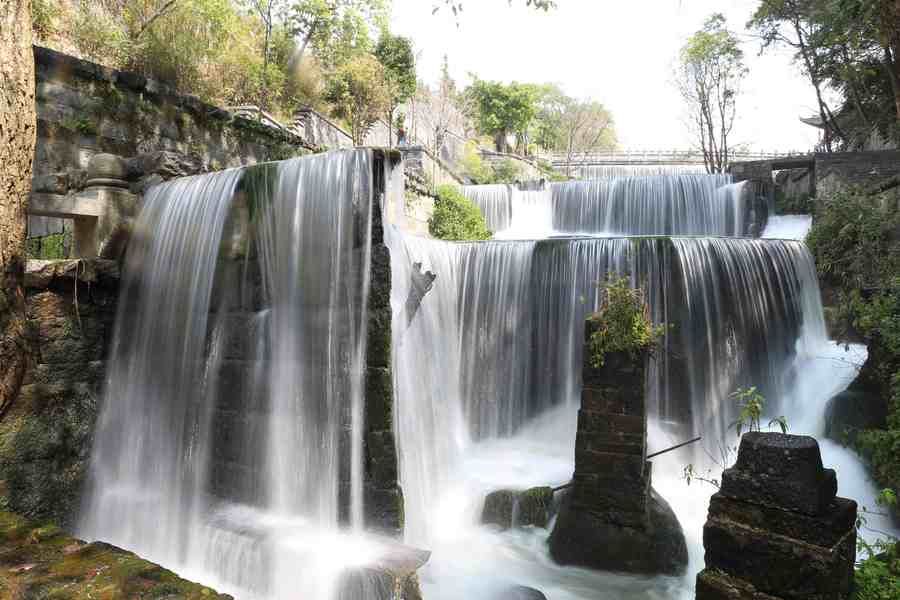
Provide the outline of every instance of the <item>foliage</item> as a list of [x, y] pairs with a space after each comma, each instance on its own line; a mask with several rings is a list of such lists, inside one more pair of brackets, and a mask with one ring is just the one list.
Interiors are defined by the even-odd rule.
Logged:
[[493, 174], [493, 183], [514, 183], [523, 179], [523, 169], [517, 161], [508, 158], [497, 162], [492, 168]]
[[334, 114], [349, 124], [354, 144], [361, 145], [371, 127], [387, 110], [390, 103], [389, 91], [385, 83], [384, 69], [375, 57], [369, 54], [364, 54], [352, 60], [338, 69], [328, 83], [325, 95], [325, 99], [332, 104]]
[[498, 152], [508, 151], [507, 137], [511, 134], [517, 134], [521, 141], [527, 137], [527, 132], [536, 115], [537, 109], [536, 105], [537, 93], [535, 86], [517, 83], [505, 84], [494, 81], [484, 81], [476, 78], [465, 93], [470, 112], [479, 132], [493, 137]]
[[71, 231], [34, 238], [30, 238], [26, 240], [26, 256], [29, 258], [45, 260], [62, 259], [68, 258], [73, 241]]
[[477, 142], [470, 141], [465, 144], [462, 156], [459, 161], [459, 165], [463, 176], [467, 178], [476, 184], [486, 184], [493, 183], [493, 171], [490, 166], [485, 163], [482, 159]]
[[896, 211], [897, 195], [892, 192], [870, 194], [859, 188], [842, 188], [820, 195], [813, 227], [808, 237], [808, 244], [814, 256], [824, 286], [833, 290], [838, 336], [865, 341], [869, 350], [869, 358], [859, 379], [886, 403], [888, 415], [886, 428], [862, 431], [856, 439], [856, 446], [870, 462], [874, 478], [881, 484], [895, 489], [900, 488], [900, 274], [900, 244], [896, 240], [895, 232], [900, 228], [900, 214]]
[[389, 14], [389, 3], [385, 0], [295, 0], [289, 19], [290, 32], [300, 41], [295, 59], [303, 58], [307, 49], [312, 49], [325, 70], [332, 71], [355, 56], [372, 50], [371, 40], [373, 31], [386, 28]]
[[447, 185], [437, 187], [433, 216], [429, 220], [429, 231], [432, 236], [439, 239], [451, 241], [466, 241], [485, 240], [491, 238], [492, 232], [488, 230], [483, 216], [480, 210], [455, 187]]
[[677, 84], [688, 109], [690, 124], [703, 155], [707, 171], [711, 173], [725, 172], [729, 164], [730, 154], [729, 137], [733, 128], [736, 115], [736, 101], [740, 91], [740, 84], [747, 71], [743, 61], [743, 52], [736, 36], [725, 27], [725, 17], [720, 14], [713, 14], [704, 24], [703, 28], [695, 33], [681, 50], [677, 74]]
[[[897, 121], [900, 115], [900, 6], [893, 0], [762, 0], [749, 25], [761, 37], [763, 50], [775, 46], [787, 47], [794, 51], [794, 59], [809, 80], [816, 93], [820, 121], [824, 126], [824, 150], [866, 148], [875, 140], [898, 140]], [[836, 109], [826, 101], [826, 91], [837, 91], [842, 99]]]
[[32, 21], [33, 31], [38, 39], [45, 38], [55, 32], [56, 25], [56, 19], [60, 16], [61, 12], [60, 8], [55, 0], [33, 0], [32, 5]]
[[[765, 404], [765, 398], [754, 385], [748, 388], [739, 388], [729, 396], [738, 402], [740, 411], [737, 418], [731, 425], [735, 430], [738, 437], [740, 437], [745, 426], [749, 432], [761, 431], [760, 421]], [[770, 428], [777, 424], [782, 433], [786, 433], [788, 428], [787, 421], [784, 416], [778, 416], [769, 421], [768, 426]]]
[[591, 365], [596, 369], [603, 366], [607, 354], [613, 352], [623, 352], [635, 357], [639, 352], [653, 349], [665, 330], [665, 326], [653, 326], [648, 307], [642, 288], [632, 289], [628, 277], [620, 277], [610, 274], [601, 289], [600, 308], [589, 318], [597, 325], [590, 337], [588, 347]]
[[393, 126], [397, 107], [411, 98], [415, 94], [417, 87], [415, 60], [411, 40], [405, 37], [393, 35], [384, 31], [375, 49], [374, 54], [384, 68], [385, 83], [387, 87], [389, 102], [387, 113], [387, 122]]
[[879, 556], [872, 556], [862, 562], [855, 571], [853, 600], [900, 600], [900, 553], [895, 542], [889, 549]]

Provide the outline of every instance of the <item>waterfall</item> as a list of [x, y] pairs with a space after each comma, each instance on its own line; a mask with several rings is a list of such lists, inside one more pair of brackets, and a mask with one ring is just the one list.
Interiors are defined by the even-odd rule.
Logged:
[[503, 231], [509, 227], [512, 219], [512, 186], [500, 184], [501, 185], [470, 185], [462, 187], [463, 194], [481, 210], [489, 230], [494, 232]]
[[138, 220], [127, 257], [106, 388], [93, 450], [89, 485], [79, 531], [82, 536], [116, 544], [226, 591], [234, 590], [243, 598], [292, 598], [299, 588], [316, 599], [334, 596], [337, 577], [345, 568], [371, 560], [374, 550], [367, 540], [339, 532], [339, 521], [346, 517], [357, 529], [361, 522], [361, 467], [350, 462], [359, 459], [373, 189], [371, 153], [367, 151], [346, 151], [181, 179], [152, 188]]
[[691, 173], [628, 175], [603, 177], [592, 180], [555, 183], [541, 189], [524, 191], [515, 186], [501, 185], [463, 186], [464, 193], [483, 212], [489, 229], [495, 232], [495, 239], [538, 239], [562, 235], [700, 235], [743, 236], [748, 234], [750, 226], [744, 183], [733, 184], [730, 175], [711, 175]]

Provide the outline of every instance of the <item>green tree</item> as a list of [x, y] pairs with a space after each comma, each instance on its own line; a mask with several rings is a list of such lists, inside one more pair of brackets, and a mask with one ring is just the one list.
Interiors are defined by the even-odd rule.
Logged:
[[385, 0], [296, 0], [292, 8], [290, 20], [292, 31], [299, 43], [294, 58], [294, 62], [299, 62], [304, 56], [307, 50], [312, 49], [319, 61], [326, 70], [333, 70], [356, 54], [371, 51], [371, 32], [386, 28], [389, 12], [389, 2]]
[[572, 101], [568, 103], [562, 115], [560, 132], [562, 144], [561, 150], [566, 154], [567, 176], [571, 176], [571, 170], [576, 162], [576, 156], [598, 149], [613, 149], [616, 145], [616, 139], [612, 116], [606, 108], [597, 101]]
[[706, 168], [709, 173], [721, 173], [727, 169], [730, 159], [729, 137], [732, 131], [736, 115], [736, 101], [740, 91], [740, 84], [747, 71], [743, 61], [743, 52], [735, 35], [727, 29], [724, 15], [714, 13], [704, 24], [703, 28], [692, 35], [680, 52], [677, 79], [679, 89], [688, 109], [692, 129], [703, 155]]
[[507, 85], [499, 82], [478, 80], [477, 77], [466, 91], [467, 102], [479, 132], [493, 137], [498, 152], [508, 152], [508, 137], [511, 133], [519, 136], [520, 145], [537, 113], [537, 89], [533, 85], [513, 83]]
[[371, 127], [388, 109], [390, 102], [388, 86], [386, 85], [384, 69], [380, 62], [371, 54], [363, 54], [340, 66], [328, 83], [325, 95], [326, 100], [332, 104], [334, 115], [345, 120], [349, 125], [354, 144], [361, 145]]
[[395, 116], [398, 106], [413, 97], [416, 92], [417, 86], [415, 60], [411, 40], [401, 36], [396, 36], [384, 31], [375, 49], [375, 55], [384, 68], [386, 85], [388, 90], [389, 103], [386, 120], [388, 125], [389, 146], [393, 146], [392, 133]]

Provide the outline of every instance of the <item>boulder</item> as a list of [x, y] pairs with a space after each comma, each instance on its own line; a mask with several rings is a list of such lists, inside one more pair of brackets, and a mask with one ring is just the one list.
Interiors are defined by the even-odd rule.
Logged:
[[525, 491], [498, 490], [489, 494], [486, 498], [482, 513], [482, 523], [497, 526], [504, 530], [514, 527], [521, 527], [532, 526], [546, 528], [556, 509], [554, 501], [554, 493], [551, 487], [545, 486], [532, 488]]
[[567, 499], [562, 505], [558, 519], [549, 540], [551, 558], [559, 564], [585, 567], [602, 570], [679, 575], [686, 568], [688, 559], [687, 548], [682, 528], [669, 504], [651, 488], [647, 506], [649, 518], [647, 527], [624, 526], [610, 521], [604, 513], [590, 510], [573, 503]]
[[885, 402], [878, 396], [861, 389], [848, 389], [830, 399], [826, 405], [825, 418], [825, 435], [829, 438], [843, 444], [854, 444], [860, 430], [884, 428], [887, 415], [887, 407]]
[[499, 595], [497, 600], [547, 600], [547, 597], [540, 591], [536, 589], [524, 586], [513, 586], [504, 591]]

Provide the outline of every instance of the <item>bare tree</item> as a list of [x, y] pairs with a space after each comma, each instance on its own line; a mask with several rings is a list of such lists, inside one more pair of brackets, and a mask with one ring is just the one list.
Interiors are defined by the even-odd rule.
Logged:
[[688, 107], [692, 129], [703, 154], [706, 170], [710, 173], [721, 173], [727, 170], [730, 160], [729, 138], [734, 125], [736, 114], [736, 101], [740, 91], [741, 80], [747, 72], [737, 38], [725, 28], [725, 17], [720, 14], [713, 14], [706, 22], [703, 28], [691, 37], [681, 51], [677, 81], [680, 92]]
[[571, 177], [571, 171], [576, 155], [585, 154], [593, 150], [614, 145], [615, 141], [612, 116], [601, 103], [589, 101], [573, 101], [567, 102], [560, 119], [562, 137], [565, 145], [564, 149], [566, 153], [566, 175]]
[[31, 176], [36, 134], [31, 5], [31, 0], [6, 0], [0, 4], [0, 419], [5, 414], [17, 396], [23, 380], [30, 355], [26, 332], [25, 301], [22, 287], [25, 249], [27, 200], [31, 185]]

